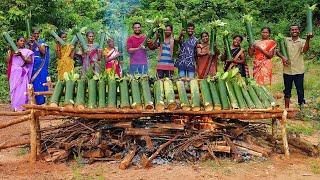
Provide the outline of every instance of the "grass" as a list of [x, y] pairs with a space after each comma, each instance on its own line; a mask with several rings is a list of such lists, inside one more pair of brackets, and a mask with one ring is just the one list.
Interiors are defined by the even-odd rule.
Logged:
[[16, 156], [23, 156], [27, 154], [28, 152], [28, 148], [24, 147], [21, 148], [20, 147], [16, 153]]
[[311, 167], [311, 172], [314, 174], [320, 174], [320, 166], [319, 162], [313, 161], [311, 163], [310, 169]]

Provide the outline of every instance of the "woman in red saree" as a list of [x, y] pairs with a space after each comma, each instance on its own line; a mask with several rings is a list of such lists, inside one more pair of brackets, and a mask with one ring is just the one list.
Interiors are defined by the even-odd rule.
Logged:
[[197, 74], [198, 78], [202, 79], [207, 77], [208, 76], [213, 76], [216, 74], [217, 70], [217, 61], [219, 53], [220, 52], [215, 52], [215, 54], [213, 57], [210, 53], [209, 38], [209, 33], [205, 32], [202, 32], [201, 35], [201, 44], [198, 44], [197, 47], [197, 61], [196, 59], [197, 65]]
[[121, 56], [121, 52], [118, 51], [114, 46], [114, 39], [108, 39], [107, 44], [108, 42], [108, 47], [104, 49], [104, 50], [103, 54], [106, 60], [106, 64], [105, 67], [107, 71], [108, 72], [109, 72], [113, 69], [115, 73], [118, 77], [121, 77], [121, 72], [120, 63], [117, 58], [120, 56]]
[[271, 31], [269, 27], [265, 27], [261, 29], [261, 35], [262, 39], [260, 40], [255, 41], [255, 42], [249, 49], [249, 55], [252, 56], [254, 55], [253, 66], [253, 76], [257, 83], [261, 85], [271, 85], [272, 77], [272, 62], [271, 60], [274, 54], [274, 51], [277, 45], [275, 41], [270, 39], [269, 40]]

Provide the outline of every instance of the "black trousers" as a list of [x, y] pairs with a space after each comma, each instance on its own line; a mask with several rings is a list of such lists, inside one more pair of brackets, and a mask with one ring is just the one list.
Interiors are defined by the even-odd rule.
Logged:
[[166, 77], [171, 78], [173, 77], [173, 71], [167, 70], [157, 70], [158, 78], [160, 78], [161, 79]]
[[284, 92], [285, 98], [290, 98], [291, 96], [291, 92], [293, 83], [294, 83], [296, 88], [298, 97], [298, 101], [299, 105], [304, 104], [305, 104], [304, 95], [304, 74], [299, 74], [293, 75], [283, 74], [284, 84], [285, 88], [283, 92]]

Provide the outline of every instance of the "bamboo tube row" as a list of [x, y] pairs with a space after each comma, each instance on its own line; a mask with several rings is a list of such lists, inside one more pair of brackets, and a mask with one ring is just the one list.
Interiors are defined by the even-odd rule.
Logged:
[[189, 81], [178, 80], [174, 81], [170, 79], [159, 79], [153, 82], [147, 77], [143, 77], [138, 79], [132, 79], [124, 78], [120, 80], [113, 79], [103, 80], [97, 80], [91, 79], [87, 81], [83, 80], [71, 81], [57, 81], [49, 103], [50, 107], [67, 107], [73, 109], [101, 109], [105, 108], [118, 109], [133, 109], [139, 111], [151, 111], [155, 110], [159, 112], [166, 110], [173, 111], [179, 109], [186, 111], [209, 111], [243, 109], [272, 109], [275, 105], [275, 100], [270, 92], [264, 86], [252, 85], [240, 86], [237, 82], [230, 80], [216, 79], [218, 80], [200, 79], [192, 79]]

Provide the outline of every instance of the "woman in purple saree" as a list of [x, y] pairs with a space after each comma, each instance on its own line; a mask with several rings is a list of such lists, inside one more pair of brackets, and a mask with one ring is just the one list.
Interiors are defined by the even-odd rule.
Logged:
[[33, 65], [33, 60], [34, 58], [33, 51], [29, 50], [30, 49], [25, 48], [25, 40], [23, 37], [19, 37], [16, 44], [19, 49], [18, 53], [12, 55], [11, 64], [11, 68], [9, 82], [10, 86], [11, 106], [14, 111], [20, 111], [24, 110], [22, 106], [24, 104], [28, 103], [28, 98], [26, 94], [25, 96], [25, 92], [27, 92], [27, 87], [30, 81]]

